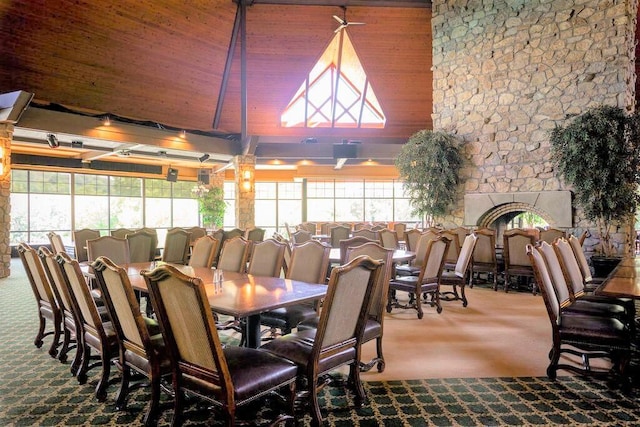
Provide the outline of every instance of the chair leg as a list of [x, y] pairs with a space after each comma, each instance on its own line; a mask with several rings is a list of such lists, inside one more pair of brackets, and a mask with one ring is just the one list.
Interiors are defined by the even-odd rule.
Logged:
[[87, 373], [91, 356], [91, 349], [84, 343], [81, 355], [81, 360], [79, 366], [77, 370], [77, 379], [80, 384], [85, 384], [87, 380]]
[[349, 381], [351, 384], [356, 394], [356, 404], [359, 406], [363, 404], [366, 400], [366, 394], [360, 378], [360, 372], [357, 361], [350, 365]]
[[184, 403], [184, 398], [183, 393], [180, 387], [176, 381], [174, 376], [174, 389], [175, 393], [174, 400], [174, 411], [171, 423], [172, 427], [176, 427], [181, 426], [182, 411]]
[[61, 323], [59, 318], [57, 322], [55, 318], [53, 321], [54, 325], [53, 339], [50, 347], [48, 352], [51, 357], [57, 358], [58, 354], [58, 348], [60, 345], [60, 338], [62, 334]]
[[145, 415], [143, 419], [143, 423], [147, 426], [151, 426], [156, 425], [159, 407], [160, 395], [161, 390], [160, 389], [161, 376], [159, 370], [156, 372], [151, 372], [150, 378], [151, 396], [148, 410]]
[[309, 402], [311, 410], [312, 422], [313, 427], [320, 427], [322, 424], [322, 415], [319, 406], [318, 398], [317, 385], [312, 377], [311, 379], [308, 379], [309, 383]]
[[467, 307], [468, 303], [465, 293], [465, 285], [463, 281], [462, 284], [460, 286], [460, 299], [461, 297], [463, 307]]
[[554, 343], [554, 345], [551, 351], [550, 358], [550, 363], [547, 369], [547, 375], [550, 380], [555, 380], [557, 376], [557, 369], [558, 363], [560, 356], [560, 350]]
[[43, 344], [43, 337], [45, 336], [45, 332], [46, 322], [45, 318], [39, 312], [39, 326], [37, 334], [34, 340], [34, 344], [37, 348], [41, 348]]
[[101, 402], [106, 400], [107, 395], [106, 390], [107, 390], [110, 371], [110, 354], [108, 349], [103, 349], [100, 356], [102, 365], [101, 370], [101, 376], [96, 387], [96, 395], [97, 399]]
[[70, 367], [71, 374], [76, 377], [82, 364], [83, 353], [84, 351], [84, 345], [81, 341], [81, 337], [78, 336], [78, 333], [76, 333], [76, 352], [73, 360]]
[[380, 336], [376, 338], [376, 345], [378, 361], [377, 365], [377, 369], [379, 373], [383, 372], [385, 368], [385, 362], [383, 354], [382, 341], [382, 336]]
[[58, 352], [57, 357], [60, 362], [64, 364], [67, 360], [67, 354], [70, 349], [71, 337], [71, 332], [68, 328], [64, 328], [62, 345]]
[[116, 397], [116, 410], [123, 410], [126, 408], [131, 374], [130, 368], [124, 363], [122, 367], [121, 377], [121, 381], [119, 390]]

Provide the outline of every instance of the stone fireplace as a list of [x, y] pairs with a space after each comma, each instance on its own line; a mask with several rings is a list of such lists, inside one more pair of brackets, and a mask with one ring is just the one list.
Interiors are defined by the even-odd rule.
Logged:
[[[517, 1], [496, 0], [490, 1], [462, 0], [453, 2], [434, 0], [432, 9], [433, 43], [433, 128], [455, 134], [461, 142], [465, 163], [462, 169], [456, 209], [442, 222], [484, 227], [502, 215], [517, 211], [532, 211], [544, 218], [550, 225], [578, 233], [587, 228], [596, 236], [598, 230], [571, 201], [570, 190], [555, 171], [549, 140], [549, 131], [571, 116], [582, 113], [588, 107], [603, 104], [618, 106], [633, 110], [635, 103], [635, 35], [638, 0], [607, 2], [595, 0], [573, 0], [554, 2], [545, 0]], [[597, 244], [597, 235], [590, 244]]]

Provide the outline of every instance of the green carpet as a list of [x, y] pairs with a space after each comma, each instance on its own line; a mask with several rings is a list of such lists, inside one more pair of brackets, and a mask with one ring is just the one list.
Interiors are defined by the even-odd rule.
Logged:
[[[342, 378], [337, 375], [334, 385], [324, 389], [320, 399], [326, 426], [427, 426], [562, 425], [597, 425], [601, 426], [640, 425], [640, 406], [635, 392], [627, 396], [605, 382], [577, 377], [561, 377], [554, 383], [545, 378], [510, 378], [432, 379], [406, 381], [366, 382], [365, 389], [370, 402], [360, 408], [356, 407], [351, 395], [342, 386]], [[132, 393], [128, 410], [117, 412], [114, 405], [117, 382], [110, 386], [108, 400], [101, 404], [95, 399], [94, 390], [97, 379], [97, 369], [92, 370], [87, 384], [79, 385], [69, 371], [69, 364], [63, 364], [47, 355], [50, 338], [45, 338], [44, 346], [38, 350], [32, 343], [37, 328], [36, 307], [31, 290], [24, 277], [18, 273], [13, 278], [0, 280], [0, 426], [43, 425], [139, 425], [149, 392], [143, 388]], [[185, 425], [223, 425], [216, 413], [198, 402], [193, 402], [185, 413]], [[272, 415], [269, 409], [249, 408], [239, 415], [253, 425]], [[164, 409], [158, 425], [169, 425], [171, 418], [171, 400], [163, 395]], [[308, 425], [310, 416], [300, 413], [301, 425]], [[117, 379], [118, 373], [114, 367], [112, 377]]]

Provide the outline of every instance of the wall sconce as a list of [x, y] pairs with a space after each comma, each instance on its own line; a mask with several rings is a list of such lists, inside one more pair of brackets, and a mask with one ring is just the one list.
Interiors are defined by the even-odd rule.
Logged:
[[242, 174], [242, 188], [246, 191], [250, 191], [252, 187], [252, 174], [250, 170], [244, 170]]

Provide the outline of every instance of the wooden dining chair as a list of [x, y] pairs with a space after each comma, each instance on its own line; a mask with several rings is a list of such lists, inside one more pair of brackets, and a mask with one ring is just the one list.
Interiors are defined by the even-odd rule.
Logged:
[[250, 243], [242, 237], [238, 236], [233, 238], [225, 240], [217, 265], [217, 269], [225, 271], [231, 271], [240, 273], [244, 273], [246, 270], [246, 266], [249, 248], [250, 248]]
[[262, 228], [256, 227], [254, 227], [245, 231], [245, 239], [252, 242], [262, 242], [264, 239], [265, 234], [266, 230]]
[[191, 238], [191, 233], [181, 228], [172, 228], [167, 232], [161, 258], [164, 262], [180, 264], [187, 264]]
[[[386, 366], [384, 357], [382, 343], [384, 326], [384, 314], [387, 303], [387, 298], [389, 290], [389, 284], [393, 268], [393, 249], [388, 249], [375, 242], [368, 242], [358, 246], [347, 248], [346, 262], [348, 262], [362, 255], [366, 255], [375, 260], [384, 262], [382, 273], [378, 275], [373, 294], [368, 318], [365, 325], [362, 342], [363, 344], [376, 339], [376, 349], [377, 355], [368, 362], [365, 363], [360, 361], [359, 365], [361, 372], [368, 372], [372, 367], [377, 365], [378, 372], [383, 372]], [[296, 328], [299, 330], [318, 328], [319, 318], [317, 315], [316, 317], [300, 323]]]
[[336, 226], [331, 228], [329, 233], [331, 246], [335, 248], [339, 248], [339, 244], [340, 240], [348, 239], [350, 237], [351, 229], [345, 226]]
[[407, 230], [407, 224], [402, 222], [395, 222], [393, 225], [393, 232], [394, 230], [399, 241], [405, 241], [405, 233]]
[[[326, 277], [329, 265], [330, 247], [318, 241], [312, 240], [299, 245], [293, 245], [290, 264], [285, 278], [310, 283], [326, 283]], [[272, 310], [262, 313], [260, 321], [262, 325], [270, 327], [274, 336], [275, 330], [279, 329], [282, 335], [288, 334], [294, 328], [302, 321], [314, 318], [317, 314], [316, 304], [308, 303], [303, 303]]]
[[380, 232], [364, 227], [366, 228], [361, 228], [357, 230], [354, 230], [351, 234], [352, 237], [364, 237], [369, 239], [373, 241], [378, 241], [380, 238]]
[[[511, 278], [516, 277], [533, 278], [533, 269], [530, 260], [526, 253], [526, 245], [535, 245], [537, 240], [536, 236], [527, 230], [521, 229], [512, 229], [504, 231], [503, 236], [504, 277], [505, 281], [504, 288], [506, 293], [511, 285]], [[532, 290], [535, 295], [536, 287], [532, 283]]]
[[51, 232], [47, 233], [47, 236], [51, 246], [51, 250], [55, 253], [63, 252], [67, 252], [61, 236], [55, 232], [51, 231]]
[[121, 410], [126, 409], [127, 399], [132, 388], [130, 383], [133, 379], [132, 371], [143, 376], [147, 380], [151, 390], [149, 406], [143, 418], [143, 423], [147, 426], [156, 425], [160, 404], [161, 381], [163, 377], [170, 383], [171, 371], [170, 360], [157, 321], [143, 316], [137, 299], [128, 277], [126, 270], [116, 265], [106, 257], [99, 257], [92, 265], [99, 286], [105, 298], [105, 305], [112, 321], [112, 325], [118, 338], [119, 354], [116, 364], [121, 371], [120, 387], [116, 399], [116, 409]]
[[305, 230], [297, 230], [290, 235], [290, 239], [293, 244], [299, 244], [312, 240], [312, 234], [309, 232]]
[[157, 243], [157, 235], [154, 239], [154, 235], [144, 230], [139, 230], [125, 235], [125, 238], [128, 242], [130, 258], [130, 262], [135, 263], [148, 262], [153, 261], [155, 257], [156, 247], [154, 247], [154, 241]]
[[418, 229], [414, 228], [409, 230], [405, 232], [405, 244], [407, 250], [415, 252], [417, 249], [417, 245], [421, 235], [422, 231]]
[[[584, 375], [592, 375], [609, 376], [613, 374], [621, 378], [623, 383], [628, 383], [627, 368], [630, 360], [631, 344], [631, 333], [627, 326], [617, 318], [588, 315], [574, 315], [563, 313], [556, 289], [543, 254], [532, 245], [528, 244], [525, 249], [545, 304], [552, 331], [552, 346], [549, 356], [550, 363], [547, 368], [547, 375], [551, 380], [555, 380], [557, 376], [557, 371], [561, 369]], [[591, 363], [591, 359], [604, 359], [612, 360], [613, 369], [606, 367], [602, 369], [596, 364]], [[570, 354], [578, 357], [582, 364], [572, 363], [566, 358], [561, 362], [560, 358], [564, 354]]]
[[439, 233], [428, 231], [420, 234], [420, 237], [416, 244], [416, 247], [412, 251], [416, 253], [415, 259], [408, 264], [398, 265], [395, 269], [396, 276], [403, 276], [412, 275], [416, 276], [420, 274], [420, 270], [424, 259], [427, 248], [426, 246], [429, 241], [437, 239], [439, 237]]
[[263, 350], [236, 346], [223, 346], [220, 340], [205, 288], [201, 279], [185, 275], [170, 265], [163, 265], [151, 271], [142, 272], [150, 292], [153, 306], [158, 318], [171, 362], [174, 394], [174, 409], [172, 425], [181, 425], [186, 393], [212, 403], [222, 410], [226, 425], [233, 426], [239, 408], [255, 402], [260, 397], [279, 390], [287, 390], [289, 419], [293, 419], [293, 407], [298, 370], [295, 363]]
[[489, 278], [493, 280], [493, 287], [496, 292], [498, 288], [498, 267], [496, 253], [496, 230], [488, 228], [481, 228], [474, 231], [478, 239], [472, 255], [470, 278], [469, 284], [472, 288], [478, 279], [481, 273], [487, 273]]
[[399, 241], [397, 233], [395, 231], [387, 229], [383, 229], [378, 232], [380, 242], [382, 246], [388, 249], [395, 249], [399, 248]]
[[75, 375], [79, 366], [81, 346], [76, 346], [76, 337], [78, 329], [76, 317], [71, 302], [70, 296], [60, 269], [60, 265], [55, 260], [56, 255], [44, 246], [40, 246], [37, 253], [42, 262], [43, 268], [51, 286], [57, 305], [61, 312], [62, 320], [61, 324], [63, 335], [62, 343], [56, 357], [63, 363], [67, 361], [68, 352], [74, 348], [77, 348], [76, 357], [71, 365], [71, 373]]
[[[78, 329], [77, 333], [78, 345], [82, 346], [80, 364], [76, 376], [79, 383], [84, 384], [87, 380], [87, 372], [94, 367], [101, 367], [101, 374], [96, 386], [95, 394], [98, 400], [103, 402], [106, 398], [112, 360], [118, 356], [118, 346], [117, 335], [110, 322], [105, 324], [98, 310], [77, 260], [72, 259], [66, 254], [62, 253], [57, 255], [56, 260], [62, 266], [61, 270], [70, 295], [73, 309], [78, 318]], [[90, 364], [92, 357], [92, 351], [98, 352], [100, 363], [96, 364]]]
[[305, 379], [305, 398], [310, 406], [313, 425], [320, 426], [324, 422], [318, 401], [318, 389], [324, 386], [321, 376], [342, 366], [349, 366], [349, 377], [346, 383], [355, 391], [358, 406], [367, 398], [360, 379], [359, 363], [361, 354], [361, 345], [365, 325], [369, 317], [369, 311], [378, 276], [381, 272], [382, 263], [363, 255], [342, 266], [337, 267], [332, 270], [326, 295], [317, 328], [300, 331], [274, 339], [260, 347], [277, 356], [289, 359], [298, 366], [300, 376]]
[[[87, 245], [88, 261], [92, 262], [100, 256], [105, 256], [109, 258], [114, 262], [120, 265], [130, 263], [131, 261], [128, 241], [124, 238], [109, 236], [103, 236], [96, 239], [87, 240]], [[148, 255], [148, 249], [146, 253]]]
[[[52, 341], [48, 352], [51, 357], [56, 358], [58, 355], [58, 348], [62, 334], [62, 312], [58, 306], [50, 283], [46, 275], [41, 261], [37, 254], [36, 250], [26, 243], [20, 243], [18, 246], [18, 252], [31, 287], [37, 304], [39, 325], [34, 341], [34, 345], [38, 348], [42, 347], [44, 338], [48, 336], [52, 336]], [[50, 330], [47, 331], [47, 321], [49, 321], [49, 326]]]
[[[469, 278], [472, 255], [474, 251], [477, 241], [477, 237], [474, 232], [465, 237], [458, 259], [453, 270], [443, 271], [440, 282], [440, 299], [446, 301], [453, 301], [458, 300], [462, 301], [463, 307], [467, 307], [468, 301], [466, 297], [465, 289]], [[443, 286], [450, 286], [452, 290], [443, 291]], [[446, 259], [445, 261], [445, 269], [446, 267]]]
[[275, 239], [269, 239], [256, 243], [252, 245], [252, 254], [247, 271], [247, 273], [256, 276], [280, 277], [282, 272], [285, 252], [287, 246], [286, 243], [276, 241]]
[[96, 239], [100, 237], [100, 231], [92, 229], [84, 228], [86, 229], [74, 230], [72, 234], [73, 236], [75, 254], [75, 258], [80, 262], [87, 262], [88, 260], [87, 241], [90, 240]]
[[113, 237], [122, 238], [120, 239], [125, 239], [127, 234], [131, 234], [137, 230], [126, 228], [119, 228], [117, 229], [111, 230], [110, 235]]
[[539, 231], [539, 240], [544, 241], [551, 244], [557, 239], [566, 237], [566, 232], [563, 230], [555, 228], [544, 228]]
[[347, 256], [347, 250], [349, 247], [353, 247], [361, 245], [365, 243], [375, 243], [378, 241], [362, 236], [355, 236], [345, 239], [344, 239], [339, 242], [340, 258], [339, 264], [345, 264], [347, 259], [346, 254]]
[[[442, 313], [442, 308], [440, 301], [440, 283], [443, 272], [445, 256], [450, 242], [446, 237], [439, 236], [434, 239], [425, 238], [424, 243], [425, 248], [421, 256], [420, 268], [418, 276], [413, 275], [399, 276], [391, 279], [389, 286], [389, 293], [387, 301], [386, 309], [389, 314], [393, 308], [410, 309], [416, 309], [418, 319], [422, 319], [424, 314], [422, 306], [423, 302], [433, 307], [435, 306], [437, 313]], [[405, 292], [410, 295], [408, 303], [401, 303], [397, 296], [398, 291]]]
[[219, 245], [219, 241], [212, 236], [207, 235], [201, 237], [195, 241], [188, 263], [189, 266], [194, 267], [198, 267], [211, 268], [213, 264], [214, 258], [217, 251], [217, 246]]

